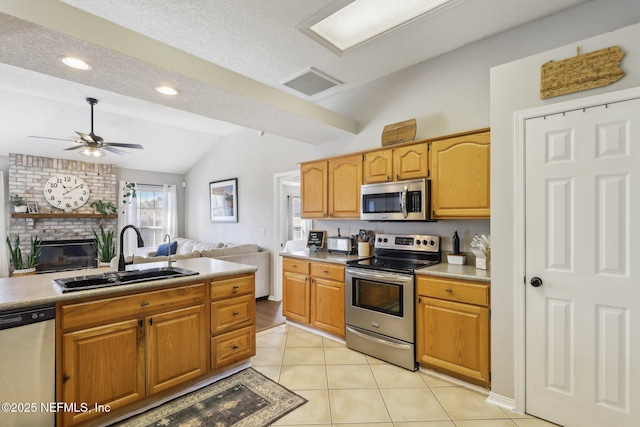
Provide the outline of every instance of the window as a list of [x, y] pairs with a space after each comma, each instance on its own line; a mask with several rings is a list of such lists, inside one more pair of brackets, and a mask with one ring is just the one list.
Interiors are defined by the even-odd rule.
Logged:
[[163, 186], [137, 184], [137, 197], [133, 199], [137, 210], [137, 225], [141, 233], [146, 246], [151, 247], [156, 247], [163, 242], [166, 233], [164, 225], [166, 216], [164, 211], [165, 203], [165, 196]]
[[307, 234], [311, 227], [311, 221], [301, 219], [301, 198], [297, 194], [290, 197], [288, 220], [289, 227], [288, 236], [288, 240], [295, 240], [306, 239]]

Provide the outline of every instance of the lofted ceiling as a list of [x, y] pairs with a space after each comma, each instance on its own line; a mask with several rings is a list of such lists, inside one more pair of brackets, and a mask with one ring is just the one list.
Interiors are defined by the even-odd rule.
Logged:
[[[259, 130], [314, 145], [354, 135], [359, 130], [356, 120], [321, 107], [322, 100], [479, 40], [579, 4], [586, 0], [455, 0], [433, 13], [338, 56], [301, 32], [297, 26], [319, 12], [345, 0], [140, 0], [124, 2], [101, 0], [0, 0], [0, 116], [3, 124], [0, 134], [0, 155], [19, 153], [71, 159], [83, 158], [75, 151], [63, 151], [73, 143], [31, 138], [27, 135], [71, 138], [75, 131], [90, 131], [90, 108], [84, 99], [89, 96], [100, 100], [95, 109], [95, 132], [109, 142], [138, 143], [146, 147], [144, 151], [130, 150], [131, 156], [108, 155], [99, 161], [127, 168], [184, 173], [221, 139], [244, 128]], [[283, 84], [312, 67], [342, 83], [332, 88], [309, 97]], [[57, 58], [70, 54], [89, 61], [94, 69], [82, 72], [65, 67]], [[179, 96], [171, 97], [158, 94], [152, 89], [161, 83], [179, 88]]]

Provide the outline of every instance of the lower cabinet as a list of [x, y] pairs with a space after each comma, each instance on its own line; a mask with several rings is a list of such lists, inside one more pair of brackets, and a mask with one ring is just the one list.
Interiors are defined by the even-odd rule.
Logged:
[[211, 356], [211, 369], [216, 370], [228, 365], [250, 358], [256, 354], [255, 333], [255, 276], [251, 274], [230, 277], [211, 281], [211, 320], [210, 324]]
[[490, 383], [489, 312], [489, 284], [485, 283], [428, 276], [417, 276], [417, 326], [416, 330], [417, 358], [420, 364], [482, 386], [489, 387]]
[[290, 320], [309, 325], [342, 337], [345, 336], [344, 303], [345, 269], [343, 265], [303, 260], [289, 257], [284, 257], [283, 262], [283, 315]]
[[69, 303], [59, 303], [57, 320], [56, 381], [56, 401], [65, 403], [77, 411], [58, 411], [56, 425], [63, 427], [86, 422], [104, 422], [95, 418], [110, 415], [99, 410], [108, 406], [110, 413], [136, 402], [138, 406], [145, 406], [153, 395], [171, 388], [179, 392], [179, 384], [220, 374], [225, 366], [244, 361], [255, 355], [255, 274], [250, 273], [212, 279], [154, 291]]

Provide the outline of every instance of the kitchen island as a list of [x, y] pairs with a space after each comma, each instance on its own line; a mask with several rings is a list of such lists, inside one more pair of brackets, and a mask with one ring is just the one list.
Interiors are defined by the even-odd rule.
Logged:
[[[255, 354], [255, 267], [208, 258], [196, 258], [176, 261], [173, 266], [199, 272], [194, 275], [86, 290], [60, 293], [50, 281], [75, 275], [91, 275], [114, 271], [110, 268], [84, 270], [0, 279], [0, 310], [50, 305], [56, 306], [55, 336], [55, 401], [64, 403], [66, 408], [56, 413], [56, 426], [85, 425], [103, 425], [153, 406], [228, 375], [247, 365], [248, 359]], [[167, 266], [166, 262], [131, 266], [140, 270]]]

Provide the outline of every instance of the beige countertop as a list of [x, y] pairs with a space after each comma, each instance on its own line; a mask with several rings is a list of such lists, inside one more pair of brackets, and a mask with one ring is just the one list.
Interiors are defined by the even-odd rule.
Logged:
[[[237, 274], [256, 272], [258, 267], [210, 258], [202, 257], [174, 261], [172, 265], [194, 271], [198, 271], [199, 275], [129, 284], [82, 291], [76, 291], [60, 293], [51, 282], [55, 279], [104, 273], [118, 270], [112, 267], [61, 272], [6, 278], [0, 278], [0, 311], [47, 305], [52, 305], [58, 302], [93, 296], [102, 297], [117, 293], [139, 290], [150, 290], [156, 287], [195, 281], [199, 278], [203, 280]], [[167, 262], [158, 262], [132, 265], [127, 266], [127, 270], [146, 269], [166, 266]]]
[[290, 257], [304, 259], [312, 261], [320, 261], [324, 262], [340, 264], [344, 264], [349, 261], [361, 259], [369, 257], [363, 257], [356, 255], [348, 255], [325, 252], [311, 252], [307, 249], [299, 251], [283, 253], [279, 254], [285, 257]]
[[457, 265], [445, 263], [440, 263], [433, 266], [423, 268], [415, 271], [415, 275], [427, 275], [444, 277], [490, 283], [491, 279], [490, 270], [486, 270], [476, 269], [475, 266], [469, 265]]

